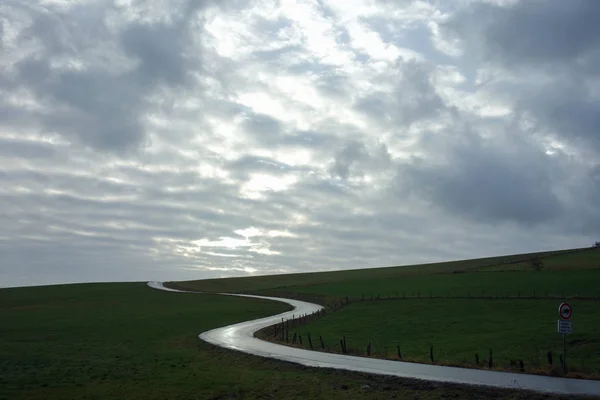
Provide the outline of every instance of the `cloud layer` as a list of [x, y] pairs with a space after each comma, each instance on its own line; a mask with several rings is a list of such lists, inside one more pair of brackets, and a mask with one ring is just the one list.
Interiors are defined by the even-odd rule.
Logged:
[[8, 1], [0, 4], [0, 285], [7, 286], [66, 282], [198, 278], [393, 265], [588, 245], [600, 236], [599, 119], [600, 77], [596, 66], [600, 60], [600, 7], [589, 1], [556, 2], [470, 0], [449, 5], [440, 1], [197, 1]]

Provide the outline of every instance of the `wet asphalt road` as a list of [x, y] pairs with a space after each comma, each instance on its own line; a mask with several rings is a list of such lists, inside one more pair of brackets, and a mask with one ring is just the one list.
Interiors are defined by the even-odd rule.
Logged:
[[[502, 388], [531, 390], [539, 392], [572, 395], [581, 395], [600, 396], [600, 381], [571, 379], [524, 374], [420, 364], [319, 352], [290, 347], [264, 341], [254, 337], [254, 333], [263, 328], [303, 314], [309, 314], [322, 309], [322, 306], [291, 299], [247, 295], [225, 294], [235, 296], [273, 300], [287, 303], [293, 306], [294, 310], [273, 316], [244, 322], [200, 333], [199, 338], [211, 344], [259, 356], [277, 359], [313, 367], [329, 368], [434, 381], [486, 386]], [[162, 282], [148, 282], [148, 287], [175, 292], [179, 291], [164, 287]]]

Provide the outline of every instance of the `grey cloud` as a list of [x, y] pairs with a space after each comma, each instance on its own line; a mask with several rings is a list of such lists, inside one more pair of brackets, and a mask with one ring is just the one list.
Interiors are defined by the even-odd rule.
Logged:
[[554, 134], [580, 148], [591, 146], [600, 151], [597, 129], [600, 120], [597, 115], [600, 104], [593, 88], [599, 74], [600, 50], [600, 3], [586, 0], [558, 1], [527, 0], [504, 6], [488, 3], [479, 3], [464, 9], [451, 18], [443, 27], [444, 32], [453, 34], [461, 40], [465, 49], [465, 58], [503, 69], [511, 75], [514, 82], [509, 86], [500, 84], [492, 89], [504, 94], [505, 98], [513, 101], [514, 111], [535, 122], [539, 131]]
[[[15, 157], [27, 159], [51, 159], [59, 156], [59, 152], [51, 145], [47, 143], [20, 140], [16, 139], [0, 138], [0, 157], [6, 157], [11, 158]], [[3, 171], [0, 171], [0, 176], [1, 176]]]
[[[193, 58], [188, 58], [185, 50], [189, 40], [188, 26], [185, 22], [192, 16], [187, 15], [169, 25], [159, 23], [154, 25], [140, 24], [131, 24], [116, 38], [106, 26], [101, 14], [91, 21], [82, 20], [74, 10], [50, 13], [36, 10], [33, 24], [21, 35], [17, 46], [33, 40], [41, 43], [41, 50], [20, 61], [16, 66], [18, 73], [15, 81], [2, 83], [6, 90], [22, 87], [30, 88], [49, 110], [28, 113], [29, 119], [35, 121], [49, 131], [64, 135], [71, 139], [99, 150], [115, 151], [121, 153], [130, 151], [146, 144], [147, 135], [143, 120], [146, 113], [152, 106], [146, 97], [162, 85], [181, 88], [188, 80], [190, 71], [197, 71], [200, 67], [198, 50], [194, 51]], [[95, 60], [90, 54], [92, 48], [102, 52], [102, 42], [112, 40], [120, 42], [124, 55], [134, 59], [137, 64], [130, 70], [115, 71], [116, 60], [109, 61], [113, 66], [106, 66], [106, 59]], [[58, 57], [81, 59], [88, 64], [82, 69], [72, 69], [58, 68], [53, 64]], [[95, 10], [93, 12], [108, 13], [109, 9]], [[24, 124], [25, 117], [18, 120]]]
[[171, 25], [158, 24], [150, 26], [143, 24], [134, 25], [127, 28], [121, 35], [121, 42], [126, 54], [136, 57], [141, 63], [129, 79], [139, 79], [142, 85], [154, 85], [162, 82], [172, 85], [180, 85], [186, 82], [188, 70], [197, 70], [198, 66], [186, 59], [185, 43], [187, 26], [181, 25], [179, 21]]
[[587, 87], [586, 82], [578, 78], [571, 79], [567, 78], [559, 78], [551, 85], [546, 85], [534, 91], [524, 93], [517, 103], [517, 109], [529, 112], [534, 116], [541, 129], [546, 131], [555, 132], [561, 137], [573, 143], [585, 146], [591, 145], [600, 151], [600, 134], [598, 130], [600, 123], [600, 102], [590, 91]]
[[[502, 143], [487, 142], [468, 132], [462, 132], [463, 140], [452, 144], [446, 143], [446, 151], [431, 155], [444, 161], [434, 159], [430, 161], [418, 159], [400, 166], [399, 171], [400, 190], [412, 191], [425, 198], [430, 202], [452, 213], [457, 213], [474, 220], [487, 223], [504, 222], [511, 222], [524, 225], [532, 225], [549, 222], [562, 217], [563, 207], [553, 190], [553, 185], [560, 179], [557, 168], [550, 157], [544, 154], [541, 148], [537, 148], [524, 141], [518, 141], [516, 147], [507, 147]], [[513, 139], [518, 140], [516, 134]]]
[[436, 91], [430, 80], [430, 69], [426, 64], [414, 61], [399, 62], [397, 75], [390, 77], [390, 83], [393, 87], [391, 94], [380, 92], [371, 94], [358, 100], [356, 104], [357, 109], [364, 112], [375, 119], [406, 127], [418, 122], [437, 117], [443, 112], [452, 111]]
[[570, 68], [575, 68], [579, 65], [588, 66], [598, 60], [600, 41], [600, 26], [596, 23], [600, 17], [600, 3], [588, 0], [558, 1], [529, 0], [517, 2], [513, 5], [503, 6], [490, 3], [480, 3], [466, 8], [457, 14], [444, 27], [458, 34], [460, 38], [466, 41], [467, 49], [471, 51], [476, 50], [484, 59], [500, 63], [511, 68], [520, 65], [556, 67], [566, 65]]
[[260, 143], [277, 143], [284, 134], [284, 127], [280, 121], [270, 116], [262, 114], [258, 114], [251, 112], [245, 113], [249, 116], [244, 121], [242, 126], [247, 132], [252, 134]]
[[[47, 10], [47, 17], [34, 6], [25, 13], [39, 19], [18, 39], [35, 51], [0, 76], [0, 157], [4, 167], [0, 173], [0, 280], [10, 285], [94, 280], [193, 279], [254, 273], [292, 272], [426, 262], [550, 248], [585, 245], [598, 231], [596, 204], [600, 195], [596, 173], [561, 154], [549, 158], [536, 140], [539, 127], [523, 132], [506, 122], [511, 118], [479, 118], [454, 109], [444, 102], [430, 79], [435, 66], [419, 62], [398, 63], [397, 68], [373, 73], [368, 79], [381, 93], [361, 87], [353, 80], [376, 68], [356, 54], [353, 65], [342, 68], [318, 64], [309, 49], [287, 40], [277, 50], [251, 51], [247, 58], [228, 59], [202, 43], [202, 25], [208, 17], [197, 12], [211, 1], [183, 2], [158, 15], [151, 2], [139, 2], [124, 9], [106, 11], [101, 4]], [[296, 108], [298, 120], [291, 122], [257, 113], [233, 100], [241, 93], [269, 90], [261, 79], [282, 74], [309, 77], [316, 82], [312, 89], [334, 106], [325, 111]], [[560, 88], [529, 98], [523, 89], [506, 95], [520, 98], [522, 112], [529, 110], [567, 131], [570, 127], [592, 135], [558, 112], [546, 111], [561, 108], [560, 91], [573, 98], [584, 89], [572, 76]], [[251, 227], [264, 231], [289, 231], [294, 237], [254, 236], [248, 240], [275, 253], [262, 255], [247, 247], [196, 246], [200, 238], [217, 244], [223, 238], [244, 239], [234, 231]], [[287, 190], [263, 192], [264, 198], [243, 198], [241, 190], [255, 172], [298, 179]], [[24, 108], [3, 94], [28, 89], [43, 108]], [[238, 122], [243, 117], [246, 121], [234, 127], [235, 139], [212, 133], [216, 120]], [[285, 155], [298, 149], [311, 157], [307, 165], [286, 164]], [[238, 11], [248, 2], [229, 1], [215, 3], [214, 13]], [[161, 23], [126, 22], [116, 17], [122, 15], [147, 15]], [[366, 130], [351, 122], [341, 122], [333, 115], [341, 109], [347, 121], [370, 117]], [[46, 140], [35, 141], [35, 136], [54, 133], [68, 138], [71, 144]], [[252, 37], [261, 37], [264, 20], [244, 26]], [[394, 30], [380, 27], [384, 40], [397, 40]], [[142, 149], [150, 131], [158, 139], [153, 147]], [[287, 21], [268, 23], [269, 33], [276, 33]], [[428, 134], [420, 128], [433, 121], [439, 130]], [[224, 181], [205, 172], [213, 168], [227, 176]], [[586, 128], [594, 123], [590, 105], [587, 119]], [[57, 61], [82, 61], [71, 68]], [[353, 178], [363, 175], [374, 179], [370, 183]], [[406, 158], [412, 154], [424, 155], [424, 160]], [[218, 153], [223, 146], [237, 155]], [[248, 77], [248, 70], [260, 72], [259, 77]], [[354, 109], [346, 106], [360, 96]], [[411, 35], [422, 32], [411, 26]], [[383, 22], [371, 20], [371, 28]]]
[[369, 156], [363, 143], [352, 141], [346, 145], [343, 149], [336, 154], [333, 165], [329, 168], [331, 173], [345, 179], [349, 177], [352, 164]]

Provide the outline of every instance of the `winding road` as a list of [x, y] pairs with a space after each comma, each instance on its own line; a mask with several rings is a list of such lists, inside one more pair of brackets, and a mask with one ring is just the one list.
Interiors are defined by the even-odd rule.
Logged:
[[[600, 396], [600, 381], [561, 378], [533, 375], [421, 364], [320, 352], [295, 348], [264, 341], [254, 337], [254, 333], [263, 328], [302, 314], [310, 314], [323, 308], [322, 306], [301, 301], [281, 298], [221, 293], [225, 295], [245, 297], [285, 302], [295, 308], [291, 311], [268, 317], [214, 329], [200, 334], [199, 338], [211, 344], [259, 356], [277, 359], [312, 367], [331, 368], [382, 375], [387, 375], [441, 382], [487, 386], [501, 388], [519, 389], [558, 394]], [[165, 287], [162, 282], [147, 282], [151, 288], [175, 292], [184, 292]]]

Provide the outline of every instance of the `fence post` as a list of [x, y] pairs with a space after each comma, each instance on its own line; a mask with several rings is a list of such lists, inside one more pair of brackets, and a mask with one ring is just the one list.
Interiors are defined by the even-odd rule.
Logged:
[[309, 345], [312, 351], [313, 348], [314, 350], [313, 345], [310, 333], [307, 334], [308, 337]]
[[320, 334], [319, 339], [320, 337], [320, 342], [322, 350], [326, 349], [325, 348], [324, 342], [322, 337]]
[[400, 360], [402, 360], [402, 355], [400, 347], [400, 345], [397, 345], [397, 355]]
[[369, 342], [367, 346], [367, 355], [370, 356], [371, 354], [371, 342]]
[[524, 364], [523, 360], [519, 360], [520, 371], [523, 372], [524, 372], [525, 368], [524, 369]]
[[560, 355], [559, 357], [561, 368], [562, 366], [564, 370], [564, 360], [562, 355]]
[[475, 362], [478, 367], [479, 365], [479, 354], [476, 353], [475, 356]]
[[489, 355], [488, 366], [489, 368], [493, 368], [493, 356], [492, 349], [489, 349]]
[[551, 367], [553, 364], [552, 352], [548, 351], [547, 355], [548, 363]]
[[292, 344], [295, 344], [296, 342], [297, 335], [295, 332], [292, 339]]
[[343, 344], [344, 350], [344, 354], [347, 354], [347, 346], [346, 337], [344, 334], [343, 339]]
[[341, 350], [343, 354], [345, 354], [344, 343], [342, 339], [340, 341]]
[[431, 362], [435, 362], [434, 361], [433, 346], [430, 346], [430, 358]]

